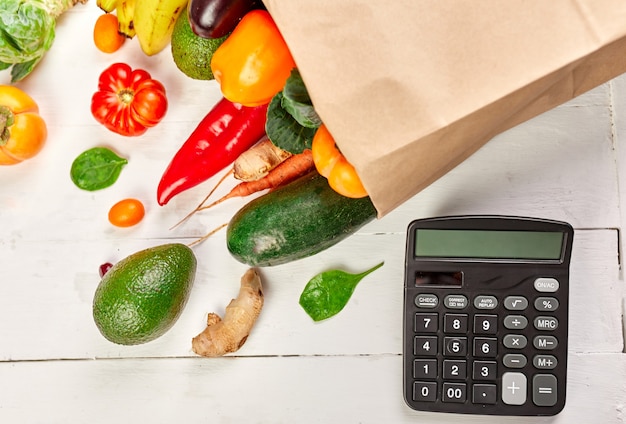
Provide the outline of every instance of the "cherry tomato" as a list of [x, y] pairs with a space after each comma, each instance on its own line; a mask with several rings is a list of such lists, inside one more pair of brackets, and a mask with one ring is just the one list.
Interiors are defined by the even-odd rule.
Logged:
[[129, 227], [135, 225], [141, 221], [145, 214], [145, 209], [142, 202], [133, 198], [128, 198], [120, 201], [113, 205], [109, 211], [108, 218], [110, 223], [118, 227]]

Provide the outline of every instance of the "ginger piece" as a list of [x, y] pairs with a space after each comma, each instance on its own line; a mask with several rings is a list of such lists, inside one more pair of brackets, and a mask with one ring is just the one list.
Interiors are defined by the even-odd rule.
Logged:
[[236, 299], [232, 299], [226, 308], [224, 318], [214, 313], [209, 313], [207, 317], [207, 327], [198, 335], [192, 339], [192, 349], [197, 355], [208, 357], [216, 357], [237, 351], [245, 343], [254, 324], [259, 315], [263, 305], [264, 299], [259, 272], [251, 267], [242, 277], [240, 290]]
[[276, 146], [267, 138], [265, 138], [257, 144], [241, 154], [235, 161], [233, 165], [234, 177], [239, 180], [244, 181], [256, 181], [267, 175], [268, 173], [292, 154]]

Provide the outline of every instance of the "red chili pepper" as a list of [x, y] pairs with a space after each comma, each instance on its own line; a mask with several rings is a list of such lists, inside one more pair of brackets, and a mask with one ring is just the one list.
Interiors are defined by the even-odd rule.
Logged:
[[265, 127], [268, 104], [254, 107], [246, 107], [223, 98], [203, 119], [175, 155], [161, 178], [157, 191], [157, 199], [160, 206], [164, 205], [176, 195], [205, 181], [230, 164], [242, 153], [261, 139], [265, 134]]

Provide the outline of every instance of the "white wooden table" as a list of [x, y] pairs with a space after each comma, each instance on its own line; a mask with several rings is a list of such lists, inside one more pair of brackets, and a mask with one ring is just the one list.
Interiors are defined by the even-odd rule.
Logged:
[[[100, 335], [92, 319], [91, 304], [100, 264], [118, 260], [140, 249], [170, 241], [189, 242], [227, 220], [246, 200], [232, 200], [172, 231], [168, 228], [196, 205], [216, 181], [217, 177], [183, 194], [164, 207], [156, 205], [156, 185], [170, 158], [220, 96], [216, 84], [188, 79], [175, 68], [168, 50], [150, 58], [142, 54], [135, 39], [112, 56], [98, 52], [91, 41], [92, 26], [100, 11], [93, 2], [70, 11], [59, 20], [55, 45], [35, 72], [19, 86], [37, 99], [50, 129], [46, 147], [36, 158], [17, 166], [0, 168], [0, 387], [0, 423], [109, 423], [113, 422], [406, 423], [622, 423], [626, 421], [626, 355], [624, 351], [625, 290], [620, 257], [626, 188], [626, 77], [620, 77], [492, 140], [474, 156], [383, 219], [373, 222], [345, 241], [314, 257], [261, 271], [267, 296], [264, 309], [247, 343], [235, 355], [211, 360], [193, 355], [190, 339], [204, 328], [206, 312], [221, 312], [238, 290], [239, 278], [248, 269], [227, 254], [223, 230], [195, 249], [200, 264], [190, 300], [177, 324], [162, 339], [132, 348], [111, 344]], [[563, 413], [551, 418], [493, 418], [415, 412], [405, 405], [402, 393], [402, 339], [403, 261], [406, 225], [413, 219], [441, 215], [485, 213], [533, 216], [567, 221], [575, 227], [571, 280], [568, 399]], [[147, 69], [167, 86], [170, 108], [163, 122], [139, 138], [124, 138], [107, 131], [90, 117], [89, 106], [99, 73], [116, 60]], [[307, 280], [322, 270], [338, 267], [357, 272], [383, 260], [386, 264], [360, 284], [348, 306], [337, 317], [315, 324], [300, 308], [297, 300]], [[80, 152], [97, 145], [109, 146], [130, 160], [116, 184], [102, 191], [84, 192], [75, 187], [68, 176], [71, 163]], [[147, 214], [141, 225], [128, 229], [113, 228], [105, 218], [110, 205], [125, 197], [137, 197], [145, 202]], [[0, 83], [8, 83], [8, 72], [2, 72]]]

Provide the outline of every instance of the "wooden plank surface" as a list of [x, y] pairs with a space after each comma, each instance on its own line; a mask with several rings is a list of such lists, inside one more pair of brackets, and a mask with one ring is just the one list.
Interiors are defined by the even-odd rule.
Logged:
[[[246, 200], [234, 200], [197, 216], [174, 230], [168, 229], [199, 202], [217, 181], [218, 176], [176, 198], [164, 208], [156, 204], [156, 185], [171, 156], [220, 96], [216, 84], [185, 78], [175, 67], [167, 50], [151, 58], [141, 54], [135, 39], [113, 56], [100, 54], [91, 43], [91, 26], [100, 12], [93, 2], [70, 11], [59, 20], [56, 43], [34, 74], [18, 85], [38, 100], [50, 130], [47, 146], [37, 157], [22, 165], [0, 169], [0, 314], [0, 421], [25, 423], [170, 422], [186, 419], [192, 422], [285, 422], [440, 423], [623, 422], [626, 393], [626, 356], [624, 352], [624, 284], [619, 253], [623, 242], [626, 155], [626, 78], [622, 76], [493, 139], [476, 154], [389, 215], [365, 226], [355, 235], [317, 256], [261, 271], [266, 291], [266, 305], [248, 341], [235, 356], [215, 360], [195, 357], [190, 348], [190, 339], [203, 329], [207, 311], [221, 312], [238, 291], [239, 279], [248, 267], [235, 261], [226, 250], [223, 230], [194, 249], [200, 264], [190, 300], [177, 324], [164, 337], [142, 346], [124, 347], [107, 342], [98, 332], [91, 315], [92, 295], [99, 281], [98, 266], [106, 261], [114, 262], [138, 250], [170, 241], [189, 242], [228, 220]], [[458, 214], [502, 214], [534, 216], [569, 221], [576, 229], [571, 271], [568, 402], [564, 411], [555, 418], [490, 418], [421, 413], [410, 410], [402, 401], [402, 321], [404, 244], [406, 227], [413, 218]], [[166, 85], [170, 107], [165, 120], [141, 138], [127, 139], [109, 132], [93, 121], [88, 107], [99, 73], [114, 61], [126, 61], [134, 67], [144, 67]], [[305, 282], [319, 271], [338, 267], [357, 272], [384, 260], [386, 265], [362, 281], [344, 312], [325, 322], [314, 324], [297, 303]], [[116, 185], [96, 193], [77, 190], [68, 177], [71, 162], [80, 152], [96, 145], [109, 146], [130, 159]], [[132, 229], [114, 229], [105, 218], [112, 203], [128, 196], [142, 198], [148, 211], [144, 221]], [[0, 72], [0, 83], [8, 83], [7, 72]]]

